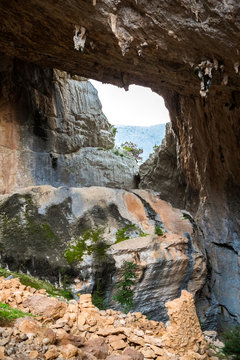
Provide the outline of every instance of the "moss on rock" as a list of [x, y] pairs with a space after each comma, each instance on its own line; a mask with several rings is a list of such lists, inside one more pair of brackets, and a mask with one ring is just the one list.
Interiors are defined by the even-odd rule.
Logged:
[[138, 226], [134, 224], [129, 224], [131, 225], [128, 225], [122, 229], [121, 230], [119, 229], [116, 234], [116, 239], [115, 244], [129, 239], [135, 237], [144, 237], [148, 235], [148, 234], [143, 232]]
[[84, 255], [94, 255], [97, 260], [103, 260], [105, 256], [107, 248], [109, 248], [110, 245], [106, 243], [103, 237], [104, 232], [106, 228], [99, 227], [95, 227], [95, 228], [87, 230], [82, 236], [75, 240], [73, 244], [68, 247], [63, 254], [63, 256], [70, 265], [77, 261], [82, 261]]

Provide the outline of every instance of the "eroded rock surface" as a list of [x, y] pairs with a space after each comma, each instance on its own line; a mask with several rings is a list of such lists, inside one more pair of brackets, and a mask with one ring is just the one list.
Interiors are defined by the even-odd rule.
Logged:
[[68, 75], [64, 72], [42, 68], [33, 65], [29, 67], [23, 63], [16, 61], [9, 64], [10, 68], [1, 84], [1, 88], [4, 93], [0, 108], [0, 193], [8, 193], [25, 186], [49, 184], [55, 186], [67, 185], [72, 186], [82, 186], [99, 185], [120, 188], [136, 188], [135, 176], [137, 172], [137, 163], [131, 158], [123, 158], [105, 150], [114, 146], [114, 138], [111, 127], [103, 113], [96, 89], [86, 79]]
[[163, 303], [179, 296], [181, 290], [186, 289], [195, 295], [203, 287], [206, 277], [206, 265], [201, 232], [179, 210], [174, 208], [168, 203], [155, 196], [153, 192], [144, 190], [135, 190], [131, 192], [101, 187], [75, 188], [42, 186], [24, 189], [12, 195], [1, 195], [0, 200], [0, 227], [1, 265], [16, 271], [26, 271], [62, 285], [62, 281], [66, 281], [75, 293], [93, 292], [99, 282], [106, 302], [115, 308], [119, 308], [112, 298], [116, 291], [114, 286], [123, 276], [125, 260], [137, 265], [137, 278], [134, 287], [134, 303], [133, 310], [143, 312], [156, 319], [167, 320], [167, 314]]
[[[60, 157], [58, 159], [59, 170], [67, 185], [68, 186], [74, 186], [78, 185], [86, 187], [87, 186], [105, 186], [113, 188], [133, 189], [137, 187], [138, 183], [138, 173], [139, 167], [136, 161], [132, 158], [125, 156], [122, 157], [115, 154], [113, 150], [106, 150], [102, 148], [91, 148], [87, 147], [83, 148], [73, 155]], [[50, 178], [48, 182], [56, 186], [61, 186], [63, 182], [59, 179], [56, 179], [53, 183]]]
[[181, 169], [179, 161], [179, 143], [177, 137], [172, 129], [171, 122], [166, 125], [166, 130], [165, 137], [160, 145], [140, 167], [139, 172], [140, 181], [139, 186], [141, 188], [153, 190], [160, 193], [161, 198], [170, 202], [176, 207], [185, 208], [186, 202], [186, 193], [185, 195], [186, 185], [183, 174], [181, 173]]

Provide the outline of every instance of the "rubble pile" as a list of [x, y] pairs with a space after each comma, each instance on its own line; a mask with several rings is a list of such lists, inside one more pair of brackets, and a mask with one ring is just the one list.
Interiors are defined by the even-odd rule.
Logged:
[[181, 297], [166, 304], [168, 310], [170, 321], [167, 325], [153, 320], [148, 320], [146, 316], [139, 312], [125, 314], [111, 309], [101, 311], [92, 304], [91, 294], [84, 294], [79, 297], [79, 302], [72, 300], [65, 302], [48, 296], [45, 290], [38, 290], [22, 285], [17, 278], [7, 280], [0, 276], [0, 302], [7, 303], [12, 307], [28, 312], [34, 315], [18, 319], [10, 326], [0, 327], [0, 359], [12, 360], [39, 359], [52, 360], [74, 359], [93, 360], [99, 359], [116, 360], [142, 360], [146, 359], [165, 360], [183, 360], [208, 359], [213, 360], [217, 359], [209, 356], [208, 346], [201, 331], [195, 310], [193, 296], [186, 291], [182, 291]]

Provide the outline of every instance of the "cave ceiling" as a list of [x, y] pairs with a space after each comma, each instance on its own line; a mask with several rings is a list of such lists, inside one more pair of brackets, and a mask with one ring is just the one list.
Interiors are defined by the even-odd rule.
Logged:
[[[229, 90], [240, 88], [240, 78], [238, 71], [240, 60], [240, 3], [236, 0], [219, 2], [214, 0], [201, 1], [177, 0], [152, 1], [140, 0], [32, 0], [9, 0], [0, 2], [0, 43], [2, 55], [35, 63], [52, 68], [57, 68], [75, 74], [114, 84], [126, 88], [132, 83], [147, 86], [160, 93], [162, 89], [170, 89], [186, 95], [199, 95], [200, 81], [196, 69], [197, 64], [208, 60], [215, 65], [212, 88], [216, 90], [226, 81]], [[6, 64], [2, 60], [0, 68], [2, 72]]]

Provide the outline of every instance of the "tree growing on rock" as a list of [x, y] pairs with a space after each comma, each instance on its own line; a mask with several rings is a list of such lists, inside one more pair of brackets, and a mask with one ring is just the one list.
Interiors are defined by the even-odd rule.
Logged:
[[127, 155], [129, 155], [134, 158], [137, 162], [142, 160], [142, 157], [139, 155], [143, 153], [143, 149], [142, 148], [138, 148], [136, 144], [130, 141], [127, 141], [121, 144], [121, 148], [129, 154]]
[[137, 276], [136, 273], [136, 266], [137, 265], [132, 262], [125, 261], [123, 266], [124, 272], [122, 280], [115, 286], [118, 290], [113, 298], [116, 301], [120, 304], [124, 313], [128, 313], [133, 306], [133, 297], [134, 293], [132, 289], [133, 285], [135, 284], [135, 280]]

